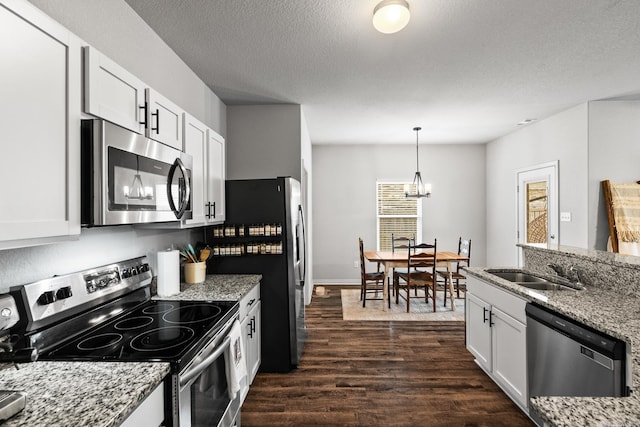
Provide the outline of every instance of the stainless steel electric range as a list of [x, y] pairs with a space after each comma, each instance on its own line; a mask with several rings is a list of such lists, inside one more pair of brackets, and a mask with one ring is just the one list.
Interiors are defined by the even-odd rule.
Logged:
[[165, 425], [170, 426], [230, 426], [239, 419], [240, 393], [230, 394], [226, 372], [230, 351], [236, 343], [232, 342], [230, 333], [238, 317], [238, 303], [226, 301], [192, 301], [152, 300], [150, 296], [151, 271], [145, 256], [133, 259], [63, 276], [59, 276], [11, 289], [20, 313], [20, 320], [11, 330], [13, 347], [16, 354], [37, 353], [39, 360], [107, 361], [117, 363], [140, 361], [168, 362], [171, 366], [171, 374], [165, 383]]

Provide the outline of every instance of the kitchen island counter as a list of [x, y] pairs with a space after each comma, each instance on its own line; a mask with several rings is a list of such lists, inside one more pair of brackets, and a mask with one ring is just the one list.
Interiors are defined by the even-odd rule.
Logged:
[[26, 391], [26, 408], [2, 424], [4, 426], [79, 426], [110, 427], [120, 425], [143, 400], [150, 395], [169, 373], [170, 369], [169, 363], [130, 363], [108, 362], [57, 362], [40, 361], [19, 365], [19, 370], [8, 364], [3, 365], [0, 374], [0, 389], [7, 390]]
[[605, 426], [640, 426], [640, 396], [638, 396], [638, 386], [640, 382], [640, 299], [636, 297], [609, 289], [591, 287], [578, 291], [572, 290], [548, 291], [532, 290], [500, 278], [486, 271], [500, 269], [469, 267], [467, 271], [474, 276], [523, 297], [529, 301], [537, 303], [626, 342], [630, 346], [631, 352], [632, 387], [634, 391], [630, 397], [532, 397], [531, 402], [536, 411], [550, 426], [566, 427], [578, 425]]

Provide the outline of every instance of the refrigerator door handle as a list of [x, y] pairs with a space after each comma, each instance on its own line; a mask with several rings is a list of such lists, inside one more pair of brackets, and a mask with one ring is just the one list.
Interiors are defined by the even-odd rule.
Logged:
[[[296, 237], [297, 253], [299, 265], [299, 274], [301, 286], [304, 286], [306, 270], [306, 247], [304, 215], [302, 205], [298, 205], [299, 224], [296, 228]], [[300, 248], [300, 241], [302, 245], [302, 248]]]

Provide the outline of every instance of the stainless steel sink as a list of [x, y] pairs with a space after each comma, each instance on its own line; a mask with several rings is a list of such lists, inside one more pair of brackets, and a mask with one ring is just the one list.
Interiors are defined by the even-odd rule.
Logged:
[[540, 282], [514, 282], [519, 285], [530, 289], [539, 290], [575, 290], [569, 287], [554, 283], [546, 281], [542, 281]]
[[487, 270], [487, 272], [501, 278], [509, 281], [526, 288], [537, 290], [576, 290], [574, 288], [551, 282], [547, 280], [524, 272], [514, 271], [497, 271]]
[[522, 272], [515, 272], [493, 271], [489, 270], [488, 272], [494, 275], [509, 281], [521, 283], [522, 282], [528, 283], [529, 282], [549, 282], [544, 279]]

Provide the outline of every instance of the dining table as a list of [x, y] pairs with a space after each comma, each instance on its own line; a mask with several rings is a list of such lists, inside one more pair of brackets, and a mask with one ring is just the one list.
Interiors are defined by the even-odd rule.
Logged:
[[[394, 268], [406, 268], [408, 263], [408, 256], [406, 251], [378, 251], [370, 250], [364, 252], [364, 257], [369, 261], [379, 263], [384, 265], [384, 284], [389, 283], [389, 272]], [[436, 251], [436, 263], [446, 268], [448, 279], [447, 281], [451, 298], [451, 311], [455, 311], [455, 303], [452, 275], [453, 268], [457, 262], [470, 261], [468, 256], [449, 251]], [[383, 301], [387, 301], [388, 295], [388, 285], [383, 286]], [[383, 302], [383, 310], [387, 311], [387, 304]], [[436, 309], [435, 297], [433, 301], [434, 307], [434, 312]]]

